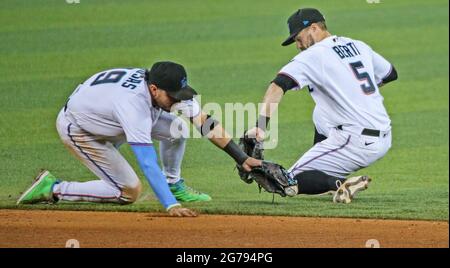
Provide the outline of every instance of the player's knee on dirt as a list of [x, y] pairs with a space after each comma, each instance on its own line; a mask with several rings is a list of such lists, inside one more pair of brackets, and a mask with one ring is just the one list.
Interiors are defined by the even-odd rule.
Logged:
[[345, 179], [342, 179], [331, 176], [321, 171], [315, 170], [308, 171], [304, 171], [298, 174], [294, 177], [298, 182], [298, 187], [299, 189], [298, 194], [307, 194], [312, 195], [325, 193], [331, 191], [336, 191], [338, 187], [336, 182], [339, 181], [344, 182]]
[[123, 187], [122, 192], [120, 199], [120, 203], [125, 205], [134, 203], [135, 202], [136, 202], [140, 195], [142, 191], [142, 185], [140, 181], [138, 180], [136, 184]]

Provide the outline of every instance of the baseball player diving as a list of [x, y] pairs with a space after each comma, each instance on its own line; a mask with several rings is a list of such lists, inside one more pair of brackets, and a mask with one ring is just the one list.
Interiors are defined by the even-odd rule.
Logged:
[[[202, 201], [209, 201], [211, 196], [196, 191], [186, 185], [180, 175], [180, 170], [185, 148], [186, 138], [189, 131], [185, 121], [170, 112], [175, 110], [191, 120], [203, 136], [207, 136], [211, 142], [229, 154], [246, 171], [261, 165], [261, 161], [247, 156], [232, 140], [218, 122], [201, 110], [197, 101], [193, 97], [198, 93], [187, 84], [187, 75], [183, 66], [172, 62], [157, 62], [148, 70], [137, 68], [122, 68], [108, 70], [95, 74], [77, 87], [57, 117], [57, 130], [65, 146], [96, 175], [99, 179], [85, 182], [59, 181], [47, 170], [38, 175], [32, 186], [24, 192], [17, 202], [19, 204], [30, 204], [44, 202], [54, 203], [60, 200], [128, 204], [135, 202], [141, 193], [141, 183], [135, 172], [118, 150], [119, 146], [126, 142], [130, 145], [140, 167], [161, 204], [172, 216], [196, 216], [196, 212], [181, 206], [179, 202]], [[160, 141], [160, 156], [162, 160], [162, 171], [158, 165], [156, 152], [153, 146], [153, 139]]]
[[[281, 45], [286, 46], [294, 43], [301, 52], [281, 69], [266, 91], [256, 127], [248, 131], [246, 135], [249, 140], [253, 138], [260, 142], [264, 139], [264, 132], [274, 111], [270, 104], [278, 105], [287, 91], [307, 88], [315, 103], [313, 118], [316, 130], [314, 146], [301, 156], [299, 160], [286, 172], [287, 178], [296, 179], [295, 183], [290, 183], [290, 192], [279, 192], [258, 181], [256, 182], [270, 192], [275, 192], [284, 195], [302, 194], [315, 195], [329, 192], [333, 193], [333, 201], [337, 203], [350, 203], [357, 192], [366, 189], [371, 179], [367, 176], [357, 176], [346, 179], [351, 173], [370, 165], [384, 156], [391, 147], [391, 121], [383, 104], [383, 98], [378, 88], [397, 79], [397, 72], [393, 65], [362, 41], [334, 35], [328, 32], [324, 17], [317, 9], [305, 8], [295, 12], [288, 20], [290, 35]], [[244, 177], [244, 181], [251, 183], [251, 179]]]

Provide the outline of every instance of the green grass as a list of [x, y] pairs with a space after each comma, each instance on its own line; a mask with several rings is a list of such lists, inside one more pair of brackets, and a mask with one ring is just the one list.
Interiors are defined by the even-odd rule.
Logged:
[[[287, 34], [286, 19], [300, 5], [299, 1], [245, 1], [232, 0], [202, 1], [131, 1], [113, 0], [93, 1], [81, 0], [81, 4], [69, 5], [63, 0], [37, 1], [1, 0], [0, 5], [0, 170], [0, 208], [15, 208], [15, 200], [40, 168], [49, 168], [55, 175], [69, 179], [93, 179], [91, 173], [65, 150], [55, 130], [55, 121], [57, 113], [77, 84], [99, 70], [121, 66], [149, 66], [157, 60], [171, 60], [183, 63], [187, 67], [191, 84], [202, 93], [203, 102], [256, 102], [260, 100], [269, 82], [280, 68], [296, 54], [295, 48], [279, 46]], [[247, 214], [448, 220], [449, 177], [448, 130], [448, 48], [448, 2], [444, 0], [385, 0], [380, 4], [368, 4], [363, 0], [330, 1], [300, 1], [303, 6], [313, 6], [322, 10], [326, 16], [331, 33], [363, 40], [394, 63], [399, 72], [400, 80], [381, 89], [393, 123], [393, 147], [385, 158], [359, 173], [369, 174], [375, 178], [371, 188], [349, 205], [332, 205], [330, 196], [284, 198], [276, 197], [274, 205], [270, 194], [259, 194], [255, 185], [247, 185], [240, 181], [233, 169], [233, 161], [206, 140], [189, 140], [183, 166], [183, 175], [191, 185], [212, 195], [213, 202], [186, 205], [205, 213]], [[306, 92], [288, 92], [279, 110], [280, 131], [278, 148], [267, 152], [267, 157], [289, 166], [311, 147], [313, 128], [311, 120], [312, 101]], [[145, 182], [146, 188], [139, 202], [129, 206], [60, 203], [54, 206], [25, 206], [21, 208], [92, 210], [162, 211]], [[123, 148], [123, 153], [137, 167], [129, 148]]]

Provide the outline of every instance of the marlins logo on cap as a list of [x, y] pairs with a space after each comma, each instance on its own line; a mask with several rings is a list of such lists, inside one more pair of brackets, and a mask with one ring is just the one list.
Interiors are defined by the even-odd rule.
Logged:
[[321, 22], [325, 20], [324, 16], [316, 9], [312, 8], [304, 8], [298, 10], [288, 18], [288, 24], [290, 35], [281, 45], [285, 46], [289, 45], [295, 42], [293, 41], [300, 31], [308, 27], [313, 23]]
[[187, 75], [185, 70], [183, 66], [179, 64], [173, 62], [168, 61], [156, 62], [152, 67], [148, 73], [147, 83], [156, 85], [160, 89], [166, 91], [168, 95], [177, 100], [187, 100], [192, 99], [194, 95], [197, 95], [196, 91], [189, 86], [187, 82]]
[[184, 77], [181, 81], [181, 88], [183, 88], [187, 87], [188, 83], [187, 82], [187, 77]]

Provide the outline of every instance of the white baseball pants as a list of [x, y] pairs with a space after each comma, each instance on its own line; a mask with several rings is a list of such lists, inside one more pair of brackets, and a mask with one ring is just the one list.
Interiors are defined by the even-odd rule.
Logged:
[[[125, 141], [125, 136], [115, 137], [109, 137], [94, 135], [85, 131], [68, 120], [62, 110], [58, 116], [56, 124], [58, 133], [65, 146], [89, 169], [95, 174], [98, 180], [94, 180], [85, 182], [73, 182], [63, 181], [55, 186], [53, 190], [55, 196], [61, 200], [74, 201], [106, 202], [123, 203], [133, 203], [139, 196], [141, 189], [141, 184], [139, 179], [135, 172], [117, 148]], [[151, 135], [152, 139], [160, 141], [160, 154], [163, 164], [163, 170], [168, 179], [172, 179], [179, 178], [181, 165], [185, 149], [186, 139], [189, 130], [185, 122], [176, 116], [165, 112], [162, 112], [154, 123]], [[173, 122], [179, 126], [178, 128], [179, 133], [171, 134], [170, 127]]]
[[342, 130], [335, 128], [330, 129], [326, 140], [316, 144], [301, 157], [288, 171], [294, 176], [304, 171], [311, 170], [318, 170], [335, 177], [340, 178], [344, 178], [350, 174], [360, 169], [368, 166], [381, 158], [387, 153], [391, 146], [391, 130], [385, 131], [381, 131], [379, 136], [369, 136], [361, 134], [363, 128], [352, 127], [346, 128], [344, 126]]

